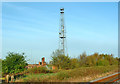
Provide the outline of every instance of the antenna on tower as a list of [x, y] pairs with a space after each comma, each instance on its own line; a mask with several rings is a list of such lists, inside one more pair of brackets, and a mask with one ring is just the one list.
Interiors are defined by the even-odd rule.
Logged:
[[59, 36], [59, 50], [63, 51], [62, 52], [62, 54], [66, 55], [67, 51], [66, 53], [67, 50], [66, 45], [66, 30], [64, 20], [64, 8], [61, 8], [60, 11], [60, 23]]

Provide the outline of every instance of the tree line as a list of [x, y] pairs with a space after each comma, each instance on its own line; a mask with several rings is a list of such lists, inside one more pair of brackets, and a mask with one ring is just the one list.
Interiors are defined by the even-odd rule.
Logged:
[[[72, 69], [82, 67], [100, 66], [118, 65], [119, 58], [118, 57], [114, 58], [114, 57], [111, 53], [110, 55], [108, 54], [101, 54], [95, 53], [91, 55], [86, 55], [86, 53], [85, 52], [77, 57], [78, 58], [71, 58], [67, 55], [68, 56], [63, 55], [61, 50], [55, 50], [57, 51], [53, 52], [51, 58], [52, 56], [52, 59], [49, 64], [58, 67], [58, 69]], [[7, 74], [18, 73], [24, 71], [26, 66], [28, 65], [27, 60], [25, 60], [26, 55], [25, 57], [23, 52], [22, 54], [10, 52], [10, 54], [9, 52], [5, 59], [1, 60], [0, 61], [0, 67], [2, 63], [2, 74]], [[0, 71], [1, 73], [1, 69]]]
[[91, 55], [86, 55], [86, 53], [85, 52], [80, 55], [76, 58], [71, 58], [67, 55], [68, 56], [63, 55], [61, 50], [55, 50], [57, 51], [53, 52], [51, 58], [52, 56], [52, 61], [50, 61], [50, 65], [51, 64], [58, 67], [60, 69], [72, 69], [81, 67], [85, 67], [98, 66], [103, 66], [114, 65], [118, 65], [119, 58], [118, 57], [114, 58], [113, 54], [101, 54], [95, 53]]

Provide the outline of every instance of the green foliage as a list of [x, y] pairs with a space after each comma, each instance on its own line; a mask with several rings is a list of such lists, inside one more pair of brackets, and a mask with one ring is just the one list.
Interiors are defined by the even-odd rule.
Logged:
[[70, 68], [72, 69], [80, 67], [79, 66], [78, 59], [77, 58], [72, 58], [71, 61], [70, 65], [71, 64]]
[[[109, 71], [116, 72], [114, 71], [118, 70], [118, 66], [114, 65], [110, 66], [100, 66], [86, 67], [82, 67], [73, 69], [65, 70], [60, 70], [59, 72], [55, 73], [40, 74], [30, 74], [26, 77], [24, 78], [25, 82], [34, 82], [32, 81], [37, 82], [63, 82], [67, 80], [68, 81], [72, 79], [75, 79], [79, 77], [83, 78], [86, 77], [93, 77], [91, 78], [97, 77], [97, 76], [107, 72], [111, 72]], [[23, 80], [22, 82], [24, 82]]]
[[85, 66], [85, 65], [87, 61], [87, 56], [85, 51], [81, 56], [80, 54], [80, 60], [79, 58], [80, 63], [80, 66]]
[[65, 72], [59, 72], [57, 75], [57, 79], [62, 80], [70, 77], [70, 74], [69, 74]]
[[113, 71], [118, 69], [118, 66], [95, 66], [93, 67], [84, 67], [73, 69], [62, 71], [58, 73], [56, 78], [60, 80], [62, 80], [75, 77], [76, 78], [82, 76], [80, 77], [91, 76], [95, 75], [93, 76], [100, 74], [108, 72]]
[[87, 56], [85, 52], [80, 55], [79, 58], [69, 58], [69, 57], [62, 54], [62, 51], [58, 50], [57, 49], [54, 53], [53, 51], [52, 58], [51, 64], [52, 64], [56, 66], [60, 69], [72, 69], [81, 67], [85, 67], [98, 66], [103, 66], [114, 65], [118, 65], [119, 58], [114, 58], [112, 54], [111, 55], [107, 54], [102, 54], [94, 53], [93, 55], [89, 55]]
[[17, 53], [10, 52], [10, 54], [9, 52], [7, 57], [6, 55], [6, 59], [2, 60], [2, 71], [4, 74], [13, 73], [17, 73], [22, 71], [26, 68], [24, 67], [27, 66], [27, 61], [25, 59], [24, 53], [21, 54]]
[[52, 56], [52, 60], [51, 63], [56, 66], [60, 69], [66, 69], [70, 67], [70, 58], [67, 56], [66, 56], [63, 54], [62, 53], [60, 50], [55, 50], [57, 51], [53, 52]]
[[45, 67], [34, 67], [36, 68], [29, 69], [24, 72], [28, 73], [52, 73], [52, 70], [49, 70]]
[[[100, 54], [96, 53], [92, 55], [86, 56], [86, 55], [84, 52], [81, 56], [80, 54], [80, 59], [79, 63], [80, 61], [80, 66], [89, 66], [87, 67], [96, 66], [103, 66], [114, 65], [118, 65], [118, 58], [114, 58], [112, 54], [111, 55], [107, 54]], [[84, 58], [84, 59], [83, 60], [83, 58]]]
[[102, 59], [98, 61], [97, 65], [100, 66], [108, 66], [109, 65], [109, 61], [107, 60]]

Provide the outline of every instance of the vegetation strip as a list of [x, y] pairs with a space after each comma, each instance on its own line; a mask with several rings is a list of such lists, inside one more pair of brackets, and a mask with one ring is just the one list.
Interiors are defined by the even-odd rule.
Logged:
[[[47, 67], [42, 65], [43, 66], [33, 66], [29, 68], [28, 69], [28, 64], [26, 60], [25, 59], [26, 55], [25, 57], [24, 53], [21, 54], [17, 53], [8, 53], [8, 57], [7, 55], [6, 58], [7, 59], [1, 60], [2, 64], [2, 77], [0, 78], [5, 77], [8, 81], [9, 83], [10, 79], [12, 82], [11, 78], [14, 78], [14, 81], [17, 82], [24, 82], [22, 81], [31, 82], [59, 82], [74, 81], [78, 82], [89, 81], [99, 76], [99, 77], [103, 76], [104, 73], [114, 72], [118, 71], [118, 64], [119, 58], [114, 58], [112, 54], [111, 55], [107, 54], [101, 54], [95, 53], [91, 55], [86, 55], [86, 53], [81, 54], [78, 58], [71, 58], [68, 56], [66, 56], [60, 53], [62, 52], [58, 50], [53, 53], [51, 57], [53, 57], [52, 58], [49, 64], [47, 64], [48, 68]], [[38, 64], [37, 64], [36, 65], [40, 65]], [[36, 64], [32, 64], [34, 65]], [[76, 80], [77, 79], [79, 80]]]
[[[103, 74], [107, 72], [111, 72], [112, 70], [112, 72], [116, 71], [118, 67], [116, 66], [106, 66], [108, 67], [103, 66], [99, 67], [101, 66], [97, 67], [83, 67], [75, 69], [65, 70], [63, 70], [53, 71], [53, 73], [49, 73], [51, 72], [44, 74], [46, 73], [39, 73], [35, 74], [34, 72], [36, 72], [36, 70], [37, 70], [38, 72], [39, 68], [38, 69], [33, 69], [33, 70], [28, 73], [30, 74], [28, 74], [24, 77], [23, 77], [19, 80], [15, 81], [17, 82], [21, 82], [19, 81], [24, 82], [22, 81], [27, 82], [52, 82], [50, 81], [55, 82], [64, 82], [69, 81], [67, 82], [71, 81], [71, 82], [73, 81], [74, 83], [74, 80], [77, 80], [75, 79], [80, 77], [80, 79], [76, 81], [77, 83], [77, 81], [80, 82], [86, 81], [86, 82], [90, 80], [91, 79], [92, 79], [96, 76]], [[94, 75], [93, 73], [94, 71]], [[32, 73], [34, 74], [31, 74]]]

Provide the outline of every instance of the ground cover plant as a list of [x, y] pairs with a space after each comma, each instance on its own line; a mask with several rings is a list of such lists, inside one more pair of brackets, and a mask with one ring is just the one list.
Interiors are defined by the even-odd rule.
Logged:
[[113, 72], [117, 72], [118, 68], [118, 66], [114, 65], [110, 66], [100, 66], [86, 67], [77, 68], [68, 70], [62, 70], [55, 73], [50, 73], [42, 74], [44, 73], [40, 74], [30, 74], [26, 75], [26, 77], [20, 79], [19, 82], [57, 82], [64, 81], [68, 81], [72, 79], [74, 80], [75, 79], [79, 77], [84, 78], [88, 76], [92, 78], [93, 77], [100, 75], [104, 73]]

